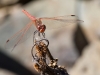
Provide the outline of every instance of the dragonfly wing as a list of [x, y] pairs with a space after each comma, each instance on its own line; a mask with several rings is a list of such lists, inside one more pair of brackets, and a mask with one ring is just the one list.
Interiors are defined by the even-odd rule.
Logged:
[[6, 46], [5, 44], [6, 49], [12, 49], [12, 50], [19, 44], [25, 41], [33, 32], [33, 26], [32, 28], [33, 24], [32, 26], [33, 23], [31, 22], [27, 25], [21, 30], [14, 35], [9, 39], [6, 41]]
[[51, 17], [52, 18], [44, 17], [39, 19], [43, 22], [42, 23], [46, 25], [46, 28], [56, 28], [63, 27], [67, 25], [73, 25], [77, 23], [78, 22], [82, 22], [82, 20], [79, 20], [77, 16], [73, 15], [65, 15], [65, 16]]

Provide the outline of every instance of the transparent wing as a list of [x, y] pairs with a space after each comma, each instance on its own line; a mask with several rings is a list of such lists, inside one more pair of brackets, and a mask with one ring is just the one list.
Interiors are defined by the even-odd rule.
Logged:
[[77, 23], [78, 22], [84, 22], [81, 20], [79, 20], [77, 16], [73, 15], [64, 15], [66, 16], [61, 16], [48, 18], [48, 17], [39, 18], [42, 22], [45, 26], [46, 24], [46, 28], [57, 28], [62, 27], [68, 25], [73, 25]]
[[6, 49], [12, 49], [12, 50], [19, 44], [26, 40], [33, 32], [33, 26], [32, 28], [33, 24], [32, 26], [33, 23], [31, 22], [27, 25], [21, 30], [14, 35], [9, 39], [6, 41], [6, 45], [5, 46]]

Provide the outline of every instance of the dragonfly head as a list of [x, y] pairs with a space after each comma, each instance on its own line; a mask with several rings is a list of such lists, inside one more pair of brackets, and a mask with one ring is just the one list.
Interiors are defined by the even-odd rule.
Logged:
[[38, 25], [38, 30], [42, 33], [45, 31], [46, 27], [45, 25]]
[[43, 25], [41, 19], [37, 19], [36, 21], [38, 30], [41, 34], [42, 33], [45, 31], [46, 27], [44, 24]]

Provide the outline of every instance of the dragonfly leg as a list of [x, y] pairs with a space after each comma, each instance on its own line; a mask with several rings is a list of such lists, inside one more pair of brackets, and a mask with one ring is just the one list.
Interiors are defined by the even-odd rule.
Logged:
[[33, 35], [33, 43], [34, 45], [35, 35], [38, 31], [39, 30], [36, 30]]
[[42, 33], [43, 38], [45, 38], [45, 33]]
[[34, 36], [38, 31], [37, 29], [34, 33]]
[[38, 42], [41, 43], [42, 41], [46, 41], [47, 45], [46, 45], [48, 48], [49, 42], [47, 39], [43, 39]]
[[40, 38], [40, 32], [38, 30], [38, 35]]
[[33, 50], [36, 44], [35, 43], [31, 50], [31, 54], [33, 58], [34, 60], [35, 58], [33, 52]]

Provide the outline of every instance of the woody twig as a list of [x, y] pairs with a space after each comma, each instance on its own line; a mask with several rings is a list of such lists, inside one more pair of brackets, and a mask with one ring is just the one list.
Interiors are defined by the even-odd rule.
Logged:
[[[68, 75], [68, 74], [65, 68], [63, 67], [58, 66], [57, 63], [58, 59], [54, 59], [50, 52], [48, 47], [49, 43], [50, 42], [46, 39], [41, 39], [43, 40], [37, 41], [35, 39], [35, 43], [34, 46], [33, 46], [31, 51], [33, 59], [35, 59], [33, 60], [37, 62], [34, 64], [34, 66], [35, 70], [40, 73], [42, 74], [40, 75]], [[50, 62], [51, 63], [47, 64], [46, 59], [46, 54], [48, 58], [49, 58]], [[34, 48], [36, 52], [34, 56], [33, 52], [33, 50]]]

